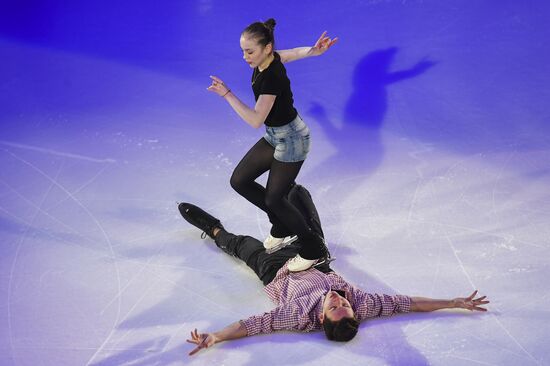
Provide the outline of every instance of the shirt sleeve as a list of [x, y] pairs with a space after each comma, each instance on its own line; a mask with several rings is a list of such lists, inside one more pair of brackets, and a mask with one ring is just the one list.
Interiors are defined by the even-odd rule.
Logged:
[[269, 312], [266, 312], [260, 315], [255, 315], [240, 321], [245, 327], [247, 331], [247, 335], [250, 336], [263, 333], [270, 333], [281, 330], [294, 330], [298, 322], [291, 317], [285, 316], [283, 307], [278, 307]]
[[280, 77], [279, 77], [273, 72], [268, 72], [263, 78], [262, 82], [259, 89], [259, 95], [265, 94], [272, 95], [281, 95], [283, 90], [283, 83]]
[[365, 292], [355, 288], [353, 292], [354, 301], [353, 306], [355, 309], [356, 316], [359, 321], [369, 318], [375, 317], [390, 316], [397, 313], [405, 313], [410, 312], [410, 308], [411, 300], [409, 296], [399, 295], [374, 294]]
[[263, 333], [270, 333], [283, 330], [305, 332], [319, 329], [319, 324], [317, 324], [315, 313], [304, 313], [295, 306], [282, 305], [269, 312], [266, 312], [260, 315], [255, 315], [240, 321], [243, 324], [247, 331], [247, 335], [250, 336]]

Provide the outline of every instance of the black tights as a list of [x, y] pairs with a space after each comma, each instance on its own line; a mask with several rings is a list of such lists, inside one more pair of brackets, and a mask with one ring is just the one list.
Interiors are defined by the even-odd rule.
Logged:
[[[288, 202], [287, 195], [299, 172], [303, 162], [279, 162], [274, 157], [274, 148], [262, 137], [246, 154], [234, 170], [230, 182], [232, 187], [245, 198], [267, 214], [272, 225], [271, 234], [275, 237], [282, 237], [294, 234], [304, 240], [313, 240], [312, 233], [303, 216], [298, 209]], [[268, 182], [265, 188], [255, 181], [258, 177], [269, 170]]]

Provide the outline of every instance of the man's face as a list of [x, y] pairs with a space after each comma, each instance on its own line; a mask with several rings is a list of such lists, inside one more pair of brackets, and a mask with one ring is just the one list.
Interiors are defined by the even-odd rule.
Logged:
[[340, 295], [334, 291], [329, 291], [324, 298], [321, 317], [321, 322], [323, 322], [325, 316], [332, 321], [338, 321], [345, 317], [354, 317], [354, 313], [348, 300]]

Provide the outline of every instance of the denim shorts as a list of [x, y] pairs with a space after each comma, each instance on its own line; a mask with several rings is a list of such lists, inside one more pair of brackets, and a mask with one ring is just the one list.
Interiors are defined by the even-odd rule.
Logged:
[[270, 127], [266, 126], [266, 134], [264, 135], [264, 139], [275, 148], [274, 157], [277, 160], [283, 162], [297, 162], [305, 160], [310, 149], [310, 136], [309, 129], [298, 114], [294, 120], [283, 126], [277, 127]]

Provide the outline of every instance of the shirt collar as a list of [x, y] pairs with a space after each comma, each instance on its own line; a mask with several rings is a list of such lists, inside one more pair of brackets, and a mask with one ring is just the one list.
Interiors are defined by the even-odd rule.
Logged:
[[347, 299], [346, 292], [343, 290], [339, 290], [333, 289], [330, 291], [335, 291], [337, 293], [341, 296]]

